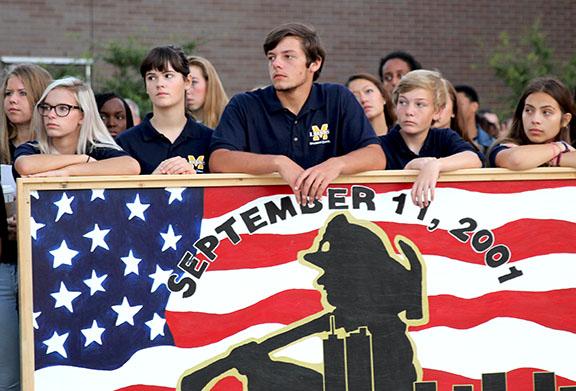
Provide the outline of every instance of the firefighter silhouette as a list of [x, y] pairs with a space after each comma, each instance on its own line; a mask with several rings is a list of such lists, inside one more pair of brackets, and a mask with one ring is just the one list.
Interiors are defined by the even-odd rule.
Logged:
[[[413, 346], [407, 334], [407, 324], [425, 324], [428, 319], [428, 309], [424, 286], [424, 267], [418, 250], [410, 240], [400, 236], [395, 237], [395, 245], [401, 255], [396, 254], [386, 234], [377, 226], [369, 222], [354, 221], [348, 213], [340, 213], [333, 216], [321, 231], [310, 249], [299, 254], [300, 261], [319, 270], [320, 274], [316, 281], [317, 287], [322, 290], [324, 311], [259, 342], [253, 341], [235, 347], [225, 356], [200, 367], [189, 370], [180, 379], [179, 386], [182, 391], [202, 391], [219, 376], [233, 370], [246, 377], [247, 390], [252, 391], [323, 391], [355, 391], [370, 390], [409, 391], [413, 389], [413, 383], [421, 377]], [[320, 333], [324, 336], [324, 374], [293, 362], [278, 361], [271, 358], [269, 353], [299, 340]], [[337, 329], [342, 337], [336, 336]]]

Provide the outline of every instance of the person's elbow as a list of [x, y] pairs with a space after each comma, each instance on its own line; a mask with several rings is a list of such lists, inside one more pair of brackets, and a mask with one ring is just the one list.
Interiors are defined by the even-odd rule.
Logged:
[[131, 157], [130, 158], [129, 162], [127, 165], [127, 171], [129, 171], [129, 175], [139, 175], [141, 171], [141, 168], [139, 162], [135, 159]]
[[141, 171], [141, 169], [140, 165], [138, 161], [132, 157], [128, 156], [120, 157], [121, 161], [117, 163], [119, 163], [119, 167], [121, 167], [121, 174], [124, 175], [139, 175]]
[[224, 149], [218, 149], [214, 151], [210, 154], [209, 162], [210, 172], [215, 173], [222, 173], [231, 172], [230, 166], [230, 162], [231, 156], [230, 158], [231, 151]]
[[483, 163], [481, 158], [478, 154], [474, 152], [470, 152], [470, 159], [471, 159], [469, 168], [481, 168], [483, 167]]
[[37, 173], [36, 172], [35, 167], [33, 156], [20, 156], [15, 160], [14, 164], [14, 168], [20, 176], [25, 176]]

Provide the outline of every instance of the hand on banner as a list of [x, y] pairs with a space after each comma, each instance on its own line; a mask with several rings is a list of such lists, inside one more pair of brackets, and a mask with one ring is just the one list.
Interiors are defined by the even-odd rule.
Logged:
[[295, 192], [299, 191], [300, 195], [299, 199], [297, 194], [297, 199], [301, 205], [312, 204], [316, 200], [320, 200], [330, 183], [341, 174], [343, 167], [343, 161], [337, 158], [330, 158], [324, 162], [308, 169], [301, 173], [297, 179], [295, 185]]
[[426, 207], [433, 201], [436, 184], [440, 173], [440, 164], [438, 160], [434, 158], [419, 158], [413, 160], [405, 166], [406, 169], [419, 169], [420, 172], [412, 188], [411, 192], [412, 202], [421, 208]]
[[185, 174], [195, 174], [196, 172], [194, 168], [185, 158], [178, 156], [163, 160], [158, 166], [152, 173], [154, 175], [162, 174], [166, 175]]

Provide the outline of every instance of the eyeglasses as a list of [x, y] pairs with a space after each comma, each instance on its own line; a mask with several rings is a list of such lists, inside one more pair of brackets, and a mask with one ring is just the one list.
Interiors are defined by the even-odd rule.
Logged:
[[66, 104], [58, 104], [54, 106], [44, 103], [37, 106], [38, 112], [39, 110], [40, 115], [44, 116], [48, 116], [51, 110], [54, 109], [55, 113], [58, 117], [65, 117], [69, 114], [72, 109], [77, 109], [81, 111], [83, 110], [79, 106], [75, 106]]

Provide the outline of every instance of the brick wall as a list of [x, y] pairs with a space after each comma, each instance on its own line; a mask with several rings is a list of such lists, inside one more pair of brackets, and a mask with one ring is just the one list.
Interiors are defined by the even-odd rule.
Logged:
[[[342, 82], [353, 72], [364, 71], [376, 73], [379, 58], [390, 50], [403, 49], [412, 53], [425, 67], [438, 69], [455, 84], [466, 83], [476, 86], [484, 106], [498, 106], [498, 97], [506, 93], [504, 85], [494, 77], [487, 64], [487, 53], [496, 44], [499, 33], [505, 29], [513, 36], [522, 33], [539, 17], [558, 58], [565, 61], [576, 49], [576, 0], [560, 0], [545, 2], [530, 0], [519, 1], [509, 0], [492, 1], [456, 0], [337, 1], [299, 0], [286, 1], [256, 0], [231, 1], [217, 0], [208, 1], [144, 0], [117, 1], [103, 0], [0, 0], [0, 55], [61, 56], [79, 56], [93, 52], [98, 55], [107, 42], [132, 36], [151, 46], [194, 39], [201, 41], [196, 53], [210, 59], [218, 69], [228, 93], [233, 94], [268, 82], [265, 62], [261, 47], [265, 34], [277, 24], [288, 21], [300, 21], [314, 25], [320, 33], [328, 54], [321, 81]], [[96, 78], [108, 69], [97, 62], [95, 69]]]

